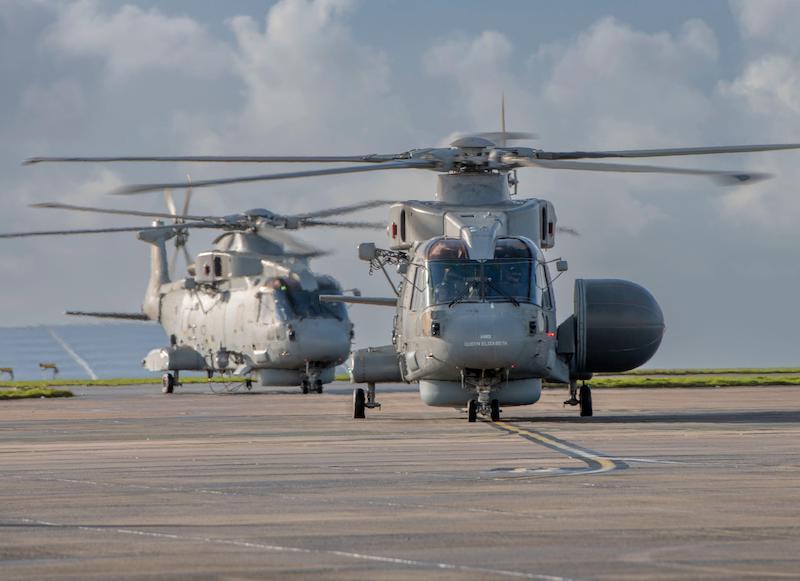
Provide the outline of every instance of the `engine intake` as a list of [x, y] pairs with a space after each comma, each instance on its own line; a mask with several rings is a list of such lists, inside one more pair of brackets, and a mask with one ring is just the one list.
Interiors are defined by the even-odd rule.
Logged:
[[660, 345], [665, 328], [663, 314], [656, 300], [647, 289], [630, 281], [611, 279], [585, 280], [576, 279], [574, 293], [575, 313], [559, 326], [559, 352], [573, 352], [571, 367], [572, 374], [578, 377], [597, 372], [620, 372], [633, 369], [646, 363], [655, 353]]

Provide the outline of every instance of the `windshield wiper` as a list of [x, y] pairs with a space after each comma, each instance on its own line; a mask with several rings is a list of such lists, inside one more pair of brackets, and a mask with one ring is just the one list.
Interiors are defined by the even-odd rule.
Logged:
[[488, 286], [497, 292], [505, 298], [510, 300], [514, 306], [519, 307], [520, 305], [519, 301], [511, 295], [495, 285], [488, 277], [485, 281]]
[[474, 288], [475, 282], [467, 283], [466, 288], [457, 296], [448, 303], [448, 308], [452, 308], [456, 304], [465, 300], [467, 296]]

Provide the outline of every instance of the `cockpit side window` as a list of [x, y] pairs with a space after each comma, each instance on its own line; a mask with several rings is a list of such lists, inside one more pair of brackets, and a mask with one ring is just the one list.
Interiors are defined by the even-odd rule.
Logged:
[[465, 244], [462, 240], [454, 239], [441, 239], [432, 243], [428, 249], [427, 256], [427, 260], [468, 260], [468, 252]]
[[532, 259], [531, 249], [523, 240], [515, 238], [501, 238], [496, 241], [494, 259]]

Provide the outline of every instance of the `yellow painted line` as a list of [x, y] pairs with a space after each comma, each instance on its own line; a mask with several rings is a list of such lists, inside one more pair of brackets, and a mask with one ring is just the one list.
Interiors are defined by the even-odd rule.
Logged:
[[524, 429], [502, 421], [492, 422], [492, 424], [511, 433], [515, 433], [528, 439], [536, 441], [547, 447], [559, 451], [572, 458], [579, 459], [586, 463], [589, 470], [579, 472], [582, 474], [593, 474], [609, 472], [627, 467], [626, 463], [613, 460], [589, 451], [575, 447], [564, 441], [556, 439], [545, 434]]

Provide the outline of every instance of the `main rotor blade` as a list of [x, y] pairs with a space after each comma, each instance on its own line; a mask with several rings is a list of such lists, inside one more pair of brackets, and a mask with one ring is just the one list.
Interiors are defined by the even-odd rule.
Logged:
[[[434, 162], [418, 160], [403, 160], [392, 162], [382, 163], [370, 166], [351, 166], [336, 168], [303, 171], [216, 179], [191, 182], [191, 186], [195, 188], [242, 183], [246, 183], [319, 176], [354, 173], [395, 169], [433, 169], [438, 165]], [[187, 188], [190, 184], [181, 182], [175, 183], [145, 184], [126, 186], [111, 192], [112, 195], [125, 195], [162, 190], [166, 188]]]
[[148, 230], [168, 230], [172, 227], [143, 227], [127, 227], [113, 228], [91, 229], [63, 230], [25, 232], [0, 234], [0, 238], [14, 238], [40, 236], [62, 235], [85, 234], [107, 233], [128, 232], [136, 232]]
[[321, 210], [295, 215], [292, 217], [301, 219], [310, 218], [317, 218], [341, 215], [368, 209], [392, 204], [397, 202], [390, 200], [375, 200]]
[[162, 212], [154, 212], [131, 210], [122, 210], [72, 205], [68, 204], [54, 203], [43, 203], [31, 204], [30, 207], [37, 208], [58, 209], [96, 213], [120, 215], [125, 215], [147, 217], [172, 219], [176, 218], [184, 220], [203, 221], [213, 220], [216, 217], [210, 216], [200, 216], [183, 214], [176, 216], [170, 213]]
[[593, 151], [549, 152], [539, 152], [538, 157], [542, 159], [555, 160], [594, 158], [628, 158], [674, 156], [721, 154], [755, 152], [795, 149], [800, 148], [800, 143], [784, 144], [742, 145], [680, 148], [629, 150]]
[[373, 163], [380, 163], [393, 160], [402, 159], [405, 154], [365, 154], [367, 155], [344, 156], [210, 156], [203, 155], [173, 156], [83, 156], [76, 157], [44, 156], [31, 157], [23, 161], [23, 165], [31, 165], [41, 163], [72, 163], [76, 162], [97, 163], [120, 162], [166, 162], [235, 163], [354, 163], [358, 162]]
[[381, 222], [346, 221], [335, 221], [315, 220], [303, 220], [299, 223], [299, 227], [313, 227], [317, 226], [339, 228], [368, 229], [376, 229], [380, 230], [385, 229], [386, 224]]
[[[740, 172], [721, 170], [709, 170], [643, 165], [586, 162], [578, 161], [561, 161], [519, 158], [511, 158], [512, 162], [526, 167], [538, 167], [550, 169], [634, 173], [652, 173], [705, 176], [713, 178], [722, 185], [739, 185], [767, 179], [772, 175], [762, 173]], [[504, 158], [504, 161], [509, 161], [509, 158]]]
[[187, 228], [211, 228], [218, 229], [223, 227], [219, 225], [199, 223], [200, 224], [182, 224], [178, 226], [173, 225], [157, 226], [120, 227], [116, 228], [85, 229], [65, 230], [41, 231], [10, 233], [0, 234], [0, 239], [5, 238], [12, 238], [59, 235], [93, 234], [127, 232], [160, 231], [166, 231]]
[[557, 232], [577, 237], [581, 236], [580, 232], [572, 228], [563, 226], [558, 226], [557, 228]]
[[286, 231], [278, 229], [263, 223], [258, 226], [258, 233], [263, 237], [283, 245], [285, 253], [292, 253], [307, 256], [320, 256], [328, 253], [327, 252], [303, 242], [287, 233]]

